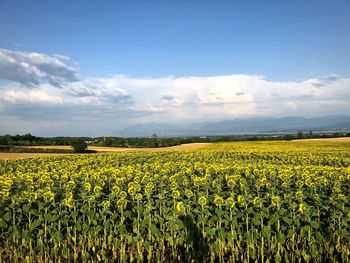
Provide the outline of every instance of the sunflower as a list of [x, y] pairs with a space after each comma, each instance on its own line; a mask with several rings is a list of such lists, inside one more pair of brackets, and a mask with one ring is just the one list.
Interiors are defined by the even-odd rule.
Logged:
[[185, 206], [183, 202], [181, 201], [179, 202], [177, 202], [176, 207], [177, 212], [182, 213], [186, 212], [185, 211]]
[[100, 186], [95, 186], [93, 190], [93, 191], [95, 194], [99, 194], [102, 190], [102, 187]]
[[300, 189], [299, 191], [297, 191], [295, 195], [296, 195], [297, 200], [301, 201], [303, 198], [303, 193]]
[[236, 183], [234, 179], [229, 179], [227, 183], [228, 187], [233, 188], [236, 186]]
[[121, 199], [122, 198], [123, 199], [127, 197], [127, 193], [124, 191], [120, 191], [119, 195]]
[[120, 209], [125, 209], [127, 204], [127, 200], [124, 198], [120, 198], [117, 202], [117, 207]]
[[271, 202], [274, 207], [278, 207], [280, 202], [280, 197], [278, 196], [273, 195], [271, 199]]
[[137, 201], [141, 201], [143, 197], [141, 193], [137, 193], [135, 196], [135, 198]]
[[73, 206], [74, 201], [73, 198], [73, 194], [71, 193], [69, 193], [63, 201], [63, 205], [67, 207], [72, 208]]
[[199, 196], [198, 202], [201, 206], [203, 209], [204, 207], [207, 203], [207, 198], [205, 196], [201, 196], [200, 198]]
[[302, 215], [304, 213], [305, 209], [305, 205], [302, 203], [300, 203], [299, 206], [298, 210]]
[[135, 186], [134, 185], [130, 185], [128, 188], [128, 193], [132, 196], [134, 196], [135, 195], [137, 191]]
[[180, 197], [180, 192], [177, 190], [173, 190], [172, 192], [172, 196], [175, 200], [176, 199]]
[[233, 208], [235, 207], [235, 201], [233, 197], [229, 197], [225, 200], [227, 201], [225, 202], [227, 207], [232, 209]]
[[261, 207], [262, 205], [262, 201], [259, 197], [255, 197], [253, 200], [253, 205], [257, 207]]
[[190, 198], [194, 195], [193, 194], [192, 190], [188, 189], [185, 190], [185, 195], [189, 198]]
[[214, 204], [219, 207], [221, 207], [224, 203], [224, 201], [222, 197], [218, 196], [216, 196], [214, 200]]

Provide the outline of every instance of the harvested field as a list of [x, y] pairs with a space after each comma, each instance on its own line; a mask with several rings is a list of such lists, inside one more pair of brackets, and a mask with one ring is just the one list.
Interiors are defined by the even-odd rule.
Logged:
[[[132, 148], [112, 147], [108, 147], [90, 146], [89, 145], [88, 150], [93, 150], [99, 152], [114, 152], [135, 151], [176, 151], [189, 150], [201, 148], [209, 145], [212, 143], [193, 143], [189, 144], [185, 144], [174, 146], [169, 147], [151, 148]], [[27, 146], [28, 148], [47, 149], [60, 149], [67, 150], [72, 148], [69, 146]]]
[[306, 140], [310, 141], [316, 141], [329, 142], [327, 141], [332, 142], [350, 142], [350, 137], [340, 137], [338, 138], [321, 138], [309, 139]]
[[[88, 147], [88, 150], [93, 150], [97, 152], [128, 152], [133, 151], [137, 152], [150, 151], [179, 151], [192, 150], [204, 147], [210, 145], [210, 143], [194, 143], [190, 144], [186, 144], [175, 146], [170, 147], [154, 148], [132, 148], [110, 147], [100, 147], [94, 146]], [[46, 156], [59, 155], [58, 153], [0, 153], [0, 160], [17, 159]], [[40, 149], [71, 150], [71, 146], [26, 146], [22, 148]]]

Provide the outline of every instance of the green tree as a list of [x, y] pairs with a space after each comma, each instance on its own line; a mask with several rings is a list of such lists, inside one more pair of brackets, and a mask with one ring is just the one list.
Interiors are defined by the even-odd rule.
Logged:
[[310, 139], [314, 136], [313, 135], [312, 131], [309, 131], [309, 137]]
[[13, 142], [12, 136], [8, 135], [3, 135], [5, 136], [1, 136], [0, 139], [0, 145], [11, 145]]
[[304, 138], [303, 131], [299, 130], [297, 135], [297, 139], [303, 139]]
[[85, 141], [81, 139], [75, 139], [77, 140], [73, 140], [71, 143], [72, 149], [73, 147], [74, 152], [78, 153], [82, 153], [86, 152], [88, 146], [86, 142], [85, 144]]
[[152, 144], [151, 148], [152, 147], [156, 147], [157, 149], [160, 145], [160, 140], [157, 135], [158, 134], [153, 133], [151, 137], [153, 141]]

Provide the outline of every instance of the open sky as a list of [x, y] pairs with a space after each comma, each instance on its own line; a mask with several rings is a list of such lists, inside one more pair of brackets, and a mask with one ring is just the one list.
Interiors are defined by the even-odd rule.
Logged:
[[154, 122], [192, 122], [263, 116], [275, 117], [290, 116], [319, 116], [350, 113], [350, 1], [346, 0], [236, 1], [192, 0], [160, 1], [34, 1], [0, 0], [0, 134], [31, 133], [37, 135], [95, 135], [110, 134], [131, 124]]

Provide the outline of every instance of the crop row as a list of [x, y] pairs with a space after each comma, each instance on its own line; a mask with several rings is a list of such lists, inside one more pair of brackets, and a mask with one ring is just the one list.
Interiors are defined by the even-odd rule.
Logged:
[[349, 146], [345, 144], [332, 147], [320, 143], [315, 146], [292, 144], [284, 145], [270, 142], [262, 144], [246, 143], [218, 144], [203, 150], [185, 152], [94, 154], [0, 162], [0, 262], [59, 262], [72, 261], [83, 262], [148, 261], [166, 262], [187, 261], [203, 261], [240, 262], [259, 261], [294, 262], [298, 260], [311, 261], [337, 261], [350, 262], [350, 190]]

